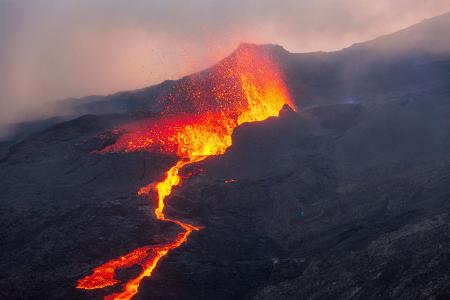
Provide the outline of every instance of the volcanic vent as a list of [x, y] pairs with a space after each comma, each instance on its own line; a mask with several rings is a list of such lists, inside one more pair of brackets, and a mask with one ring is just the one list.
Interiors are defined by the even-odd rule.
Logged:
[[[163, 244], [141, 247], [120, 257], [113, 259], [94, 269], [90, 275], [78, 280], [77, 289], [98, 289], [119, 284], [123, 284], [120, 291], [106, 296], [105, 299], [131, 299], [137, 292], [142, 279], [150, 276], [162, 258], [172, 250], [186, 242], [192, 232], [200, 230], [198, 226], [179, 220], [166, 217], [164, 213], [165, 202], [175, 186], [181, 183], [179, 172], [184, 166], [201, 161], [210, 156], [223, 154], [232, 143], [232, 135], [235, 128], [244, 123], [261, 121], [273, 116], [277, 116], [284, 105], [294, 107], [278, 67], [272, 58], [269, 50], [242, 45], [234, 54], [217, 65], [206, 74], [201, 73], [178, 82], [166, 98], [164, 110], [160, 117], [152, 118], [126, 125], [116, 131], [120, 133], [115, 143], [100, 152], [160, 151], [176, 154], [179, 158], [178, 162], [167, 171], [162, 181], [146, 185], [138, 191], [139, 195], [153, 199], [155, 194], [157, 203], [154, 213], [158, 220], [177, 224], [180, 228], [180, 232], [173, 240]], [[126, 282], [120, 282], [116, 277], [116, 271], [137, 265], [142, 269], [137, 276]]]

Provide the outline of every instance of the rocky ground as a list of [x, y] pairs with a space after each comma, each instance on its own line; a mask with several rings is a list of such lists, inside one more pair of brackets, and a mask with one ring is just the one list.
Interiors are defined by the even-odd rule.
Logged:
[[[371, 114], [357, 106], [323, 108], [300, 116], [290, 115], [242, 129], [235, 135], [235, 144], [225, 156], [204, 162], [205, 174], [192, 180], [178, 190], [172, 201], [173, 214], [182, 217], [196, 215], [196, 220], [206, 228], [193, 236], [187, 245], [179, 249], [162, 264], [153, 279], [145, 282], [139, 299], [178, 299], [181, 293], [184, 299], [422, 299], [445, 299], [450, 296], [448, 261], [450, 257], [450, 223], [449, 212], [450, 156], [430, 162], [407, 161], [407, 152], [393, 161], [381, 160], [374, 165], [352, 164], [339, 155], [339, 149], [353, 132], [367, 125], [362, 119]], [[398, 142], [384, 132], [392, 150], [406, 141]], [[428, 146], [417, 144], [411, 151], [427, 151]], [[371, 146], [380, 149], [384, 140], [380, 138]], [[233, 183], [223, 183], [228, 178], [238, 179]], [[365, 140], [360, 135], [356, 142]], [[394, 154], [384, 155], [393, 159]]]

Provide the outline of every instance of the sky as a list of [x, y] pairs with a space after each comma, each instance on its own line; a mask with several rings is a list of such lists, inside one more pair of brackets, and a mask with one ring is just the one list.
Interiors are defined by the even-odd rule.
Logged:
[[292, 52], [333, 51], [407, 27], [424, 19], [450, 11], [450, 0], [270, 0], [61, 0], [0, 0], [0, 123], [14, 122], [32, 117], [46, 107], [46, 103], [69, 97], [78, 97], [94, 94], [108, 94], [119, 91], [140, 88], [161, 82], [166, 79], [175, 79], [207, 67], [229, 54], [241, 42], [279, 44]]

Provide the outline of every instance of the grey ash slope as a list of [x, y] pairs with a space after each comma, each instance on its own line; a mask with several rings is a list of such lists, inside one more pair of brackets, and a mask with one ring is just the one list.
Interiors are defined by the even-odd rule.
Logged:
[[[291, 54], [276, 45], [271, 48], [282, 64], [292, 93], [300, 104], [310, 108], [297, 115], [288, 109], [277, 118], [243, 126], [235, 132], [233, 145], [225, 155], [209, 159], [191, 170], [198, 174], [185, 182], [168, 201], [166, 213], [206, 227], [163, 261], [154, 276], [143, 283], [137, 299], [446, 299], [450, 296], [450, 276], [448, 272], [450, 257], [450, 57], [446, 51], [431, 51], [418, 47], [407, 47], [399, 52], [374, 53], [374, 44], [410, 40], [419, 32], [433, 40], [438, 31], [424, 28], [440, 28], [450, 18], [447, 14], [391, 36], [333, 53]], [[87, 101], [79, 112], [96, 113], [56, 125], [13, 144], [0, 144], [0, 269], [0, 299], [94, 299], [104, 295], [102, 291], [82, 292], [74, 288], [75, 281], [100, 264], [140, 246], [157, 243], [176, 234], [178, 228], [155, 221], [150, 202], [135, 195], [139, 187], [161, 177], [176, 158], [158, 153], [109, 154], [101, 155], [92, 153], [115, 141], [109, 130], [124, 123], [149, 116], [149, 111], [159, 111], [157, 100], [168, 91], [163, 86], [119, 94], [106, 101]], [[119, 278], [127, 278], [136, 273], [136, 268], [119, 273]], [[229, 178], [239, 181], [225, 183]], [[415, 45], [425, 45], [419, 40]]]

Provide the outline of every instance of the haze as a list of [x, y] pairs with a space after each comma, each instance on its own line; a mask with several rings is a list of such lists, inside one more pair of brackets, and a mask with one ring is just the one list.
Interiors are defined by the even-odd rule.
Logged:
[[241, 42], [281, 44], [291, 52], [330, 51], [335, 50], [407, 27], [424, 19], [450, 11], [450, 0], [399, 0], [395, 1], [331, 0], [254, 1], [231, 0], [226, 1], [212, 0], [156, 1], [132, 0], [26, 1], [2, 1], [0, 3], [0, 123], [7, 123], [25, 119], [41, 114], [45, 103], [68, 97], [77, 97], [93, 94], [106, 94], [124, 90], [140, 88], [168, 79], [174, 79], [206, 67], [227, 55]]

